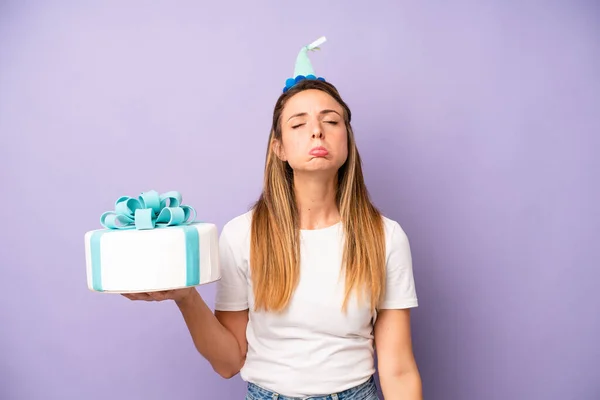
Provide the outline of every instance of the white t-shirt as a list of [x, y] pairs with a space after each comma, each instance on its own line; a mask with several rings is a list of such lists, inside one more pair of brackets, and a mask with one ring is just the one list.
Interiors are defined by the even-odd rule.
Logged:
[[[220, 237], [221, 280], [217, 282], [216, 310], [227, 311], [249, 310], [249, 320], [246, 333], [248, 344], [248, 351], [245, 363], [240, 372], [242, 379], [286, 396], [303, 397], [336, 393], [363, 383], [375, 372], [373, 340], [373, 324], [376, 316], [371, 313], [368, 304], [359, 307], [356, 301], [350, 302], [346, 315], [341, 311], [344, 295], [344, 279], [340, 277], [343, 243], [342, 223], [318, 230], [301, 230], [301, 278], [288, 309], [282, 314], [255, 312], [249, 263], [251, 211], [230, 220], [223, 228]], [[408, 238], [398, 223], [384, 217], [386, 243], [387, 277], [386, 296], [379, 309], [398, 309], [418, 307]]]

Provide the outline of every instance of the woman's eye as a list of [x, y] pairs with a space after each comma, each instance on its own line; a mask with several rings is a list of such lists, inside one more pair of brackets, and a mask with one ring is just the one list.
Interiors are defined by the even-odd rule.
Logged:
[[[300, 123], [291, 126], [292, 129], [296, 129], [306, 124], [304, 123]], [[338, 121], [323, 121], [324, 123], [333, 125], [337, 125], [338, 123]]]

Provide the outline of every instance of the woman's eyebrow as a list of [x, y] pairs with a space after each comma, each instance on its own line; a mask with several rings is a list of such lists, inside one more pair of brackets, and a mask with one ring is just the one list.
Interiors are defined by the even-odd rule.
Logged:
[[[322, 115], [330, 113], [334, 113], [340, 116], [341, 118], [341, 115], [336, 111], [332, 109], [325, 109], [320, 112], [321, 116]], [[305, 112], [301, 112], [293, 115], [288, 118], [288, 121], [294, 118], [302, 116], [306, 116], [308, 114]]]

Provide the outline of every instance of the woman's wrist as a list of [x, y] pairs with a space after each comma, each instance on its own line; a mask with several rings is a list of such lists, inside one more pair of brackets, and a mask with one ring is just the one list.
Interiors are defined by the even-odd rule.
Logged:
[[190, 306], [194, 303], [196, 299], [194, 298], [199, 297], [200, 297], [200, 295], [195, 288], [191, 288], [186, 294], [179, 298], [175, 299], [175, 302], [179, 308], [186, 308]]

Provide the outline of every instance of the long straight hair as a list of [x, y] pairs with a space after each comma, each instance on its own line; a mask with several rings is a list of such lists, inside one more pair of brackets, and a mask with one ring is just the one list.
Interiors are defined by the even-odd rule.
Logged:
[[263, 190], [253, 209], [250, 243], [250, 264], [256, 310], [280, 312], [286, 308], [298, 284], [300, 273], [299, 215], [293, 188], [293, 171], [287, 162], [281, 160], [274, 152], [272, 140], [282, 140], [281, 115], [287, 100], [295, 94], [308, 89], [320, 90], [332, 96], [342, 107], [348, 136], [348, 158], [338, 171], [336, 201], [341, 217], [345, 238], [343, 254], [343, 271], [345, 275], [345, 295], [342, 309], [346, 310], [351, 294], [355, 291], [359, 301], [367, 301], [374, 311], [385, 291], [385, 242], [382, 216], [370, 200], [364, 180], [360, 158], [351, 126], [351, 111], [332, 84], [318, 80], [303, 80], [279, 97], [275, 105], [265, 164]]

